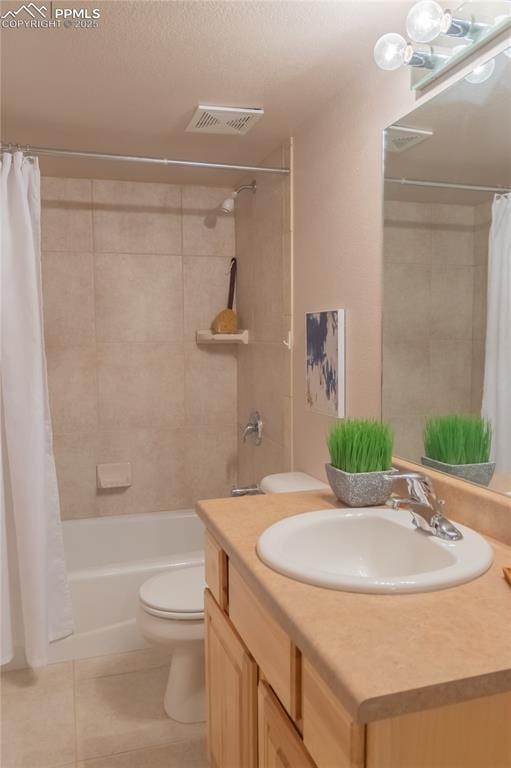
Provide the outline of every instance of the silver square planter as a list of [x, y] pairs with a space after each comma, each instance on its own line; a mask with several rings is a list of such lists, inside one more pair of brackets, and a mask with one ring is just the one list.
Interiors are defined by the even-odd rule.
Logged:
[[395, 469], [384, 471], [361, 473], [348, 473], [336, 468], [331, 464], [326, 464], [325, 468], [329, 483], [337, 499], [350, 507], [360, 507], [380, 505], [384, 504], [390, 496], [393, 482], [386, 477], [396, 471]]
[[423, 456], [420, 461], [423, 465], [431, 468], [481, 485], [488, 486], [493, 476], [496, 466], [495, 462], [491, 462], [468, 464], [449, 464]]

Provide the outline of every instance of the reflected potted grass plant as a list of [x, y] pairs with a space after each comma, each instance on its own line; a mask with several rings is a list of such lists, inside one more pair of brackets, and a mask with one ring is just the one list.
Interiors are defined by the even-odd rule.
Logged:
[[391, 492], [391, 482], [388, 477], [389, 472], [393, 472], [392, 465], [393, 432], [389, 425], [375, 420], [363, 420], [347, 419], [335, 422], [330, 429], [327, 440], [331, 462], [326, 465], [327, 478], [336, 497], [345, 504], [351, 507], [371, 506], [385, 503]]
[[450, 414], [444, 416], [430, 418], [426, 423], [424, 430], [424, 448], [425, 454], [421, 459], [422, 464], [437, 470], [451, 474], [482, 485], [489, 485], [495, 469], [495, 462], [490, 461], [492, 437], [492, 427], [488, 420], [480, 416], [461, 414]]

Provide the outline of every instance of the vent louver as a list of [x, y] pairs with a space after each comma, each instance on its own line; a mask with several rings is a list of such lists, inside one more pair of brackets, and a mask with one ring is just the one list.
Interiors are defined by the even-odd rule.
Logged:
[[187, 132], [192, 132], [216, 134], [239, 135], [245, 135], [253, 126], [264, 114], [264, 110], [259, 108], [242, 108], [210, 106], [199, 105], [186, 129]]
[[419, 129], [403, 126], [389, 126], [385, 131], [385, 150], [391, 152], [397, 153], [405, 151], [410, 148], [419, 144], [433, 136], [433, 131], [429, 129]]

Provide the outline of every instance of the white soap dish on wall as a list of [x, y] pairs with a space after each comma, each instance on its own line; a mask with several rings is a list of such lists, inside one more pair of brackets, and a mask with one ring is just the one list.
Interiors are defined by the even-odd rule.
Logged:
[[132, 482], [132, 470], [130, 462], [118, 462], [116, 463], [108, 463], [98, 464], [96, 468], [97, 489], [102, 490], [125, 489], [131, 486]]

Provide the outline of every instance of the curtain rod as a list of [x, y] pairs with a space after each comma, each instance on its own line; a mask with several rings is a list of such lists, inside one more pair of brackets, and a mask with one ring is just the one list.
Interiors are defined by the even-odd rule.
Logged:
[[158, 165], [186, 167], [251, 172], [259, 172], [275, 174], [289, 174], [289, 168], [281, 167], [282, 168], [208, 162], [141, 156], [136, 156], [73, 150], [34, 146], [30, 145], [8, 144], [2, 143], [1, 152], [17, 150], [26, 151], [28, 154], [83, 158], [94, 160], [104, 160], [143, 163]]
[[437, 187], [441, 188], [492, 192], [505, 194], [511, 192], [511, 188], [496, 186], [471, 185], [467, 184], [444, 182], [427, 181], [399, 178], [389, 178], [387, 177], [383, 179], [387, 183], [394, 183], [404, 185], [404, 186], [409, 185], [427, 187]]

